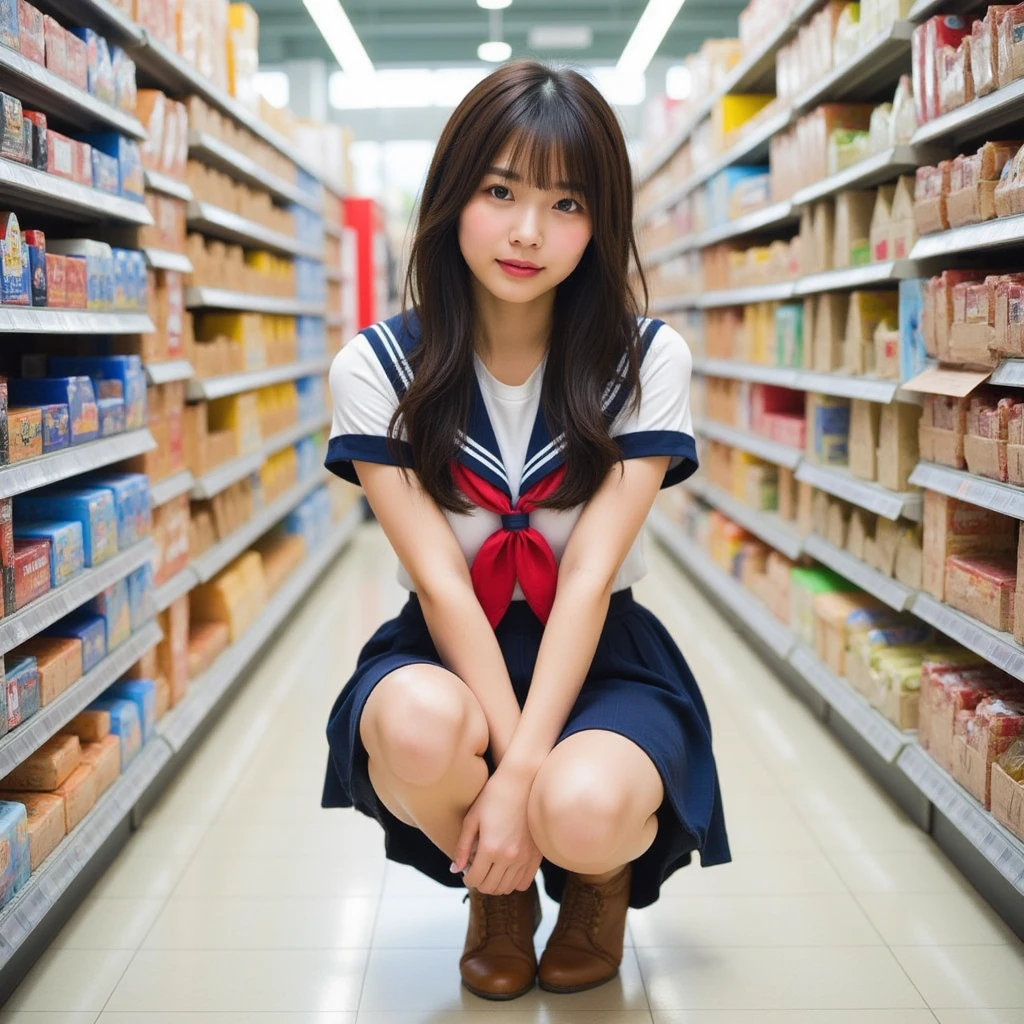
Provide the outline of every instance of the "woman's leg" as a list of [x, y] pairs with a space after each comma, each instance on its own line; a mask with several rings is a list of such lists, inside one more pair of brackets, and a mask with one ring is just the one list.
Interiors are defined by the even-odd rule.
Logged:
[[604, 730], [588, 730], [574, 734], [557, 745], [540, 768], [531, 791], [528, 811], [531, 833], [541, 852], [550, 861], [591, 881], [601, 881], [643, 854], [653, 842], [658, 828], [656, 812], [663, 799], [663, 784], [657, 768], [640, 747], [623, 736]]
[[360, 736], [369, 755], [369, 776], [377, 796], [394, 815], [405, 823], [420, 829], [445, 855], [453, 856], [465, 815], [488, 779], [488, 768], [483, 756], [490, 741], [485, 716], [472, 692], [457, 676], [438, 666], [415, 663], [388, 674], [374, 688], [365, 705], [360, 722]]

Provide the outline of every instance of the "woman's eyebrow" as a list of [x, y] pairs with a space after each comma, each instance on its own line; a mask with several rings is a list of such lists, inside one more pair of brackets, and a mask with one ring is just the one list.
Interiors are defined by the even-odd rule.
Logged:
[[[523, 181], [522, 176], [510, 169], [497, 167], [487, 167], [485, 174], [502, 177], [510, 181], [519, 182]], [[584, 189], [583, 184], [562, 181], [555, 183], [555, 189], [573, 192], [583, 193]]]

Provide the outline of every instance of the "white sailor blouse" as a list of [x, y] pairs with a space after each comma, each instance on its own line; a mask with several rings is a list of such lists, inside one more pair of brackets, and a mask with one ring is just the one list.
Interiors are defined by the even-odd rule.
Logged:
[[[583, 506], [567, 510], [538, 509], [535, 505], [556, 491], [564, 475], [563, 437], [552, 437], [540, 401], [545, 361], [522, 386], [505, 385], [494, 378], [477, 357], [469, 425], [453, 466], [454, 482], [476, 507], [467, 514], [444, 512], [470, 567], [474, 588], [493, 627], [498, 624], [512, 600], [525, 599], [541, 621], [546, 622], [553, 606], [558, 564]], [[330, 371], [333, 423], [325, 466], [343, 479], [358, 484], [352, 460], [392, 465], [397, 464], [387, 442], [388, 425], [413, 376], [408, 357], [418, 341], [418, 323], [411, 313], [404, 322], [401, 314], [363, 330], [336, 355]], [[644, 319], [642, 323], [641, 407], [628, 410], [629, 387], [613, 383], [605, 391], [604, 406], [613, 439], [618, 443], [624, 459], [668, 455], [671, 459], [662, 488], [683, 481], [698, 468], [689, 403], [692, 360], [687, 344], [674, 329], [660, 321]], [[646, 574], [641, 533], [623, 563], [613, 585], [613, 591], [626, 589]], [[401, 566], [398, 580], [407, 590], [415, 587]], [[411, 450], [406, 444], [405, 459], [411, 464]]]

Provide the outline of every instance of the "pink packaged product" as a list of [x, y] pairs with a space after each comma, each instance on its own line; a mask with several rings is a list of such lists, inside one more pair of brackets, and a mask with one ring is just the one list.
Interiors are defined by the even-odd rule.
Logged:
[[[940, 50], [952, 51], [954, 59], [961, 41], [969, 34], [970, 28], [964, 18], [954, 15], [940, 15], [932, 18], [916, 29], [912, 38], [913, 85], [919, 125], [931, 120], [940, 114], [940, 66]], [[950, 59], [947, 54], [942, 57], [942, 62]]]
[[39, 10], [25, 0], [18, 0], [19, 33], [20, 39], [20, 51], [23, 56], [41, 65], [45, 64], [45, 32], [43, 16]]
[[68, 32], [65, 33], [67, 56], [67, 66], [66, 79], [72, 84], [84, 91], [88, 91], [88, 47], [85, 41]]
[[81, 184], [92, 187], [93, 182], [92, 146], [87, 143], [72, 139], [74, 154], [74, 180]]
[[51, 17], [44, 15], [45, 65], [52, 73], [65, 80], [68, 78], [67, 61], [67, 40], [68, 34], [61, 24]]

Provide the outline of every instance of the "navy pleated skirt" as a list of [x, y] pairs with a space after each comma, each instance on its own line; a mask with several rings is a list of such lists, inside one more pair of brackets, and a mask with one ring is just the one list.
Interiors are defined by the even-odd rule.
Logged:
[[[654, 843], [633, 865], [630, 905], [639, 909], [657, 900], [661, 884], [675, 871], [688, 864], [696, 850], [704, 867], [729, 862], [730, 854], [712, 745], [710, 721], [701, 693], [680, 651], [660, 621], [634, 600], [630, 589], [613, 594], [607, 618], [589, 673], [559, 739], [590, 729], [604, 729], [625, 736], [646, 752], [659, 771], [666, 796], [658, 812], [659, 829]], [[462, 878], [449, 872], [449, 860], [422, 832], [399, 821], [377, 798], [368, 776], [368, 756], [360, 738], [359, 721], [366, 701], [376, 684], [394, 670], [413, 663], [441, 664], [414, 593], [397, 617], [381, 626], [361, 651], [355, 672], [334, 704], [327, 729], [330, 752], [322, 801], [324, 807], [353, 807], [379, 821], [384, 829], [387, 858], [414, 867], [445, 886], [462, 887]], [[525, 701], [544, 628], [525, 602], [515, 600], [495, 631], [520, 707]], [[546, 890], [553, 899], [560, 900], [566, 871], [544, 860], [542, 867]]]

